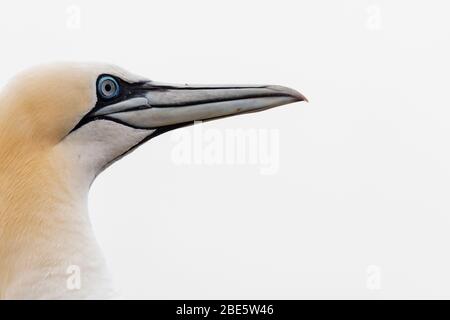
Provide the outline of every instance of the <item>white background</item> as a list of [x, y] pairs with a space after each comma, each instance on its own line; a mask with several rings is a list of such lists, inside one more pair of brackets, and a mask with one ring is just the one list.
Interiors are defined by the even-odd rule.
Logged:
[[48, 61], [65, 60], [110, 62], [158, 81], [201, 83], [271, 83], [285, 85], [298, 89], [310, 99], [310, 104], [300, 103], [264, 112], [205, 124], [204, 129], [255, 128], [280, 130], [279, 171], [273, 175], [261, 175], [259, 167], [252, 165], [175, 165], [171, 155], [174, 144], [169, 133], [151, 141], [104, 172], [93, 186], [90, 198], [90, 208], [95, 229], [117, 283], [127, 298], [450, 298], [450, 163], [449, 46], [450, 26], [448, 1], [383, 1], [379, 0], [315, 1], [282, 0], [272, 1], [134, 1], [10, 1], [0, 3], [0, 85], [24, 67]]

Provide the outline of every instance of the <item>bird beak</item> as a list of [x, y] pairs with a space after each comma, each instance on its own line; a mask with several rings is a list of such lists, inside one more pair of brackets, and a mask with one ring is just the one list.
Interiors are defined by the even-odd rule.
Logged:
[[308, 101], [302, 94], [290, 88], [279, 86], [237, 86], [233, 85], [217, 86], [191, 85], [178, 85], [161, 83], [150, 81], [129, 87], [130, 93], [127, 99], [114, 104], [108, 105], [94, 111], [91, 116], [111, 120], [133, 127], [143, 129], [157, 129], [165, 131], [191, 124], [196, 121], [206, 121], [241, 114], [255, 112], [299, 101]]

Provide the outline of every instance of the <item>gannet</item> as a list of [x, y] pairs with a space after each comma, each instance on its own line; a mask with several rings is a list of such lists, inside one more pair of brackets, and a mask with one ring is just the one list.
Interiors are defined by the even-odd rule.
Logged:
[[[302, 94], [290, 88], [279, 86], [227, 85], [179, 85], [152, 81], [112, 65], [92, 63], [55, 63], [34, 67], [21, 73], [10, 81], [0, 93], [0, 299], [100, 299], [115, 298], [117, 293], [112, 284], [105, 262], [94, 235], [88, 213], [88, 192], [95, 178], [111, 164], [152, 138], [171, 130], [192, 124], [197, 121], [205, 121], [263, 110], [307, 99]], [[71, 266], [77, 266], [82, 285], [74, 289], [68, 285], [68, 271]]]

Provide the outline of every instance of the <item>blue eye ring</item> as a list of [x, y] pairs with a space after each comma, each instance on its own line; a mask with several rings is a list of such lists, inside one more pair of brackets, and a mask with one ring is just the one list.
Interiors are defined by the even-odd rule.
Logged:
[[110, 99], [114, 98], [118, 96], [120, 92], [120, 88], [119, 84], [116, 79], [110, 76], [103, 76], [98, 80], [97, 90], [100, 96], [105, 99]]

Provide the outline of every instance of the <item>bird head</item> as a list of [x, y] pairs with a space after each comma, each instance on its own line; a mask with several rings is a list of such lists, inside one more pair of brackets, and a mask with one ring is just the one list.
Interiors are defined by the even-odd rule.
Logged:
[[[144, 142], [162, 133], [191, 124], [197, 121], [207, 121], [247, 113], [260, 111], [274, 107], [299, 101], [306, 101], [305, 97], [297, 91], [282, 86], [260, 85], [197, 85], [160, 83], [128, 72], [115, 66], [101, 64], [60, 63], [36, 67], [22, 73], [12, 80], [3, 91], [0, 101], [0, 141], [2, 145], [19, 148], [21, 153], [28, 152], [61, 154], [86, 170], [93, 178], [110, 164], [131, 151]], [[3, 152], [9, 152], [5, 146]]]

